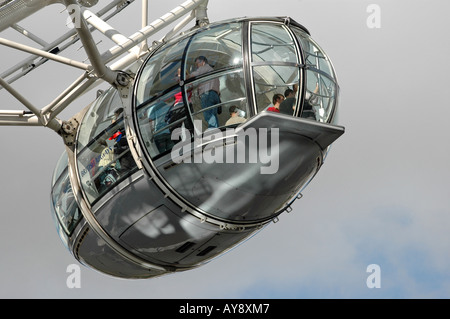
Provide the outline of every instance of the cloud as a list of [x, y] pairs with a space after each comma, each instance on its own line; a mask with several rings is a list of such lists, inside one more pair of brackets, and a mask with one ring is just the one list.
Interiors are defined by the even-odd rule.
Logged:
[[[274, 9], [272, 1], [254, 1], [239, 7], [210, 2], [209, 13], [212, 21], [238, 16], [273, 15], [290, 15], [308, 29], [330, 55], [336, 67], [341, 88], [340, 123], [346, 127], [346, 133], [334, 144], [325, 164], [304, 193], [304, 197], [295, 203], [293, 213], [281, 215], [278, 224], [272, 224], [256, 236], [225, 255], [198, 269], [152, 280], [126, 281], [108, 277], [82, 266], [82, 288], [77, 290], [66, 288], [66, 266], [76, 262], [59, 241], [49, 211], [49, 185], [53, 168], [63, 149], [62, 140], [52, 132], [39, 128], [0, 128], [2, 151], [0, 159], [1, 210], [4, 218], [0, 228], [3, 239], [0, 250], [3, 254], [0, 278], [2, 297], [114, 298], [448, 298], [450, 294], [450, 240], [448, 234], [450, 224], [448, 191], [450, 150], [447, 146], [450, 129], [446, 122], [450, 111], [446, 105], [448, 64], [444, 63], [450, 48], [436, 30], [441, 29], [449, 4], [441, 0], [423, 16], [425, 3], [419, 5], [404, 1], [380, 2], [382, 23], [381, 33], [366, 27], [366, 5], [348, 1], [304, 2], [290, 1]], [[25, 88], [25, 95], [41, 108], [56, 96], [51, 89], [54, 82], [63, 89], [68, 85], [58, 76], [48, 81], [45, 68], [28, 79], [16, 82], [13, 86]], [[381, 289], [369, 289], [366, 284], [368, 264], [378, 264], [381, 269]], [[164, 5], [151, 8], [151, 19], [155, 19], [183, 1], [170, 1]], [[18, 103], [2, 90], [2, 109], [23, 109]], [[132, 34], [140, 25], [137, 20], [118, 25], [125, 35]], [[92, 93], [81, 102], [74, 105], [62, 118], [69, 117], [96, 94]], [[7, 50], [1, 70], [7, 69], [11, 53]], [[409, 27], [419, 18], [423, 22], [420, 30]], [[110, 22], [115, 25], [122, 19], [120, 15]], [[139, 2], [135, 1], [134, 14], [139, 11]], [[9, 32], [5, 37], [14, 39], [15, 33]], [[76, 75], [66, 78], [69, 84]]]

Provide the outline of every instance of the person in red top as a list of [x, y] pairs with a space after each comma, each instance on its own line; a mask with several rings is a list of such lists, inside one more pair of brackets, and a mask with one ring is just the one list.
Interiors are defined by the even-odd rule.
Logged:
[[284, 96], [281, 94], [275, 94], [273, 97], [273, 106], [268, 108], [267, 111], [270, 111], [280, 113], [279, 107], [282, 101], [283, 103], [284, 99]]

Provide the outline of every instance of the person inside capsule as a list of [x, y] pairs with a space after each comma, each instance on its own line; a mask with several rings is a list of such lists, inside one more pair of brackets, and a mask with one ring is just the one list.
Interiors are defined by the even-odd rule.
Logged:
[[[190, 121], [186, 118], [186, 110], [183, 99], [181, 90], [177, 92], [174, 95], [174, 101], [169, 108], [165, 116], [165, 121], [169, 128], [171, 135], [178, 128], [184, 128], [188, 129], [192, 134], [193, 128]], [[192, 112], [192, 104], [191, 100], [192, 96], [192, 89], [187, 90], [187, 98], [189, 107]], [[181, 68], [178, 68], [175, 77], [177, 83], [180, 83], [181, 77]]]
[[279, 107], [280, 114], [281, 113], [292, 115], [294, 110], [295, 110], [296, 100], [296, 92], [289, 88], [287, 90], [286, 88], [284, 95], [284, 99], [281, 103]]
[[225, 125], [230, 125], [239, 124], [245, 122], [246, 120], [247, 119], [240, 115], [242, 111], [235, 105], [232, 105], [229, 109], [230, 117], [227, 121]]
[[[124, 130], [118, 127], [112, 135], [107, 139], [110, 141], [114, 141], [114, 146], [108, 146], [104, 140], [103, 142], [104, 148], [100, 155], [100, 159], [98, 165], [101, 172], [96, 183], [98, 184], [101, 192], [108, 189], [111, 186], [122, 176], [134, 167], [134, 161], [128, 147]], [[123, 116], [123, 108], [121, 107], [115, 110], [110, 124], [113, 124], [120, 120]]]
[[151, 107], [148, 113], [148, 118], [153, 131], [153, 139], [159, 153], [163, 153], [172, 149], [173, 145], [173, 141], [171, 139], [171, 132], [168, 127], [168, 119], [167, 115], [171, 107], [174, 103], [174, 96], [165, 101], [160, 101]]
[[267, 111], [270, 111], [280, 113], [280, 106], [281, 104], [284, 100], [285, 99], [283, 95], [278, 93], [277, 93], [275, 94], [274, 95], [272, 100], [273, 104], [273, 105], [267, 108]]
[[[204, 110], [204, 115], [205, 119], [208, 124], [208, 128], [217, 128], [219, 125], [219, 121], [217, 116], [218, 110], [217, 108], [207, 109], [210, 107], [221, 103], [220, 98], [220, 82], [218, 78], [215, 78], [208, 81], [201, 83], [197, 88], [199, 96], [201, 100], [201, 106]], [[187, 80], [188, 79], [204, 74], [214, 71], [214, 69], [208, 63], [208, 59], [204, 56], [198, 56], [195, 60], [195, 64], [198, 68], [187, 76]]]
[[[127, 172], [131, 170], [135, 165], [134, 159], [129, 151], [129, 147], [127, 142], [126, 135], [123, 128], [123, 130], [118, 130], [114, 135], [108, 139], [112, 140], [115, 139], [117, 144], [114, 144], [114, 152], [117, 156], [119, 167], [116, 168], [121, 172]], [[120, 120], [123, 116], [123, 108], [121, 107], [116, 109], [112, 121], [113, 124]]]

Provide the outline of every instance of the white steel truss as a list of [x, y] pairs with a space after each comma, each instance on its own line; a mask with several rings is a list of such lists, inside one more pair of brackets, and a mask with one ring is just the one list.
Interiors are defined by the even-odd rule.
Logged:
[[[142, 0], [142, 28], [130, 36], [124, 36], [106, 22], [131, 4], [135, 0], [114, 0], [95, 13], [88, 8], [96, 4], [98, 0], [11, 0], [0, 2], [0, 27], [0, 31], [9, 27], [20, 33], [39, 45], [40, 49], [2, 38], [0, 38], [0, 45], [5, 46], [28, 53], [29, 57], [0, 74], [0, 89], [5, 89], [19, 101], [27, 110], [23, 111], [9, 110], [0, 110], [0, 126], [45, 126], [59, 133], [65, 129], [64, 121], [56, 118], [66, 107], [98, 81], [102, 80], [119, 87], [126, 85], [122, 71], [150, 51], [147, 42], [148, 38], [175, 22], [181, 19], [160, 41], [166, 41], [179, 32], [189, 23], [195, 19], [197, 25], [201, 26], [209, 23], [207, 15], [208, 0], [188, 0], [153, 22], [148, 23], [148, 0]], [[14, 82], [49, 60], [67, 65], [82, 70], [82, 74], [50, 103], [42, 108], [36, 106], [13, 87]], [[21, 20], [33, 14], [38, 10], [55, 3], [64, 3], [75, 27], [55, 40], [49, 43], [17, 24]], [[83, 48], [89, 58], [90, 64], [70, 59], [59, 54], [79, 40], [82, 42]], [[91, 34], [95, 29], [110, 39], [115, 45], [101, 54]]]

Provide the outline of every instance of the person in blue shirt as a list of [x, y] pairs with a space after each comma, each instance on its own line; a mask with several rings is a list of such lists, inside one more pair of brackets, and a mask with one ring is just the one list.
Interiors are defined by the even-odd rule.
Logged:
[[166, 115], [170, 108], [170, 104], [165, 103], [164, 101], [160, 101], [151, 107], [148, 113], [148, 118], [151, 125], [153, 129], [153, 136], [154, 142], [159, 152], [163, 153], [172, 149], [174, 145], [173, 141], [171, 139], [171, 134], [169, 128], [167, 128]]

